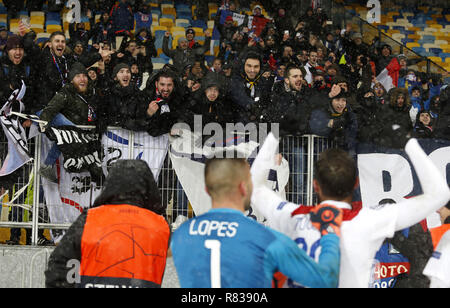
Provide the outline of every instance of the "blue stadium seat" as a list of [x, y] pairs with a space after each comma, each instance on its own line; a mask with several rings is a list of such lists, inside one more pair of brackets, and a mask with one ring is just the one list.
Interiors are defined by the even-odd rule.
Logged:
[[425, 51], [427, 50], [423, 47], [412, 47], [412, 50], [417, 53], [420, 54], [427, 52]]
[[61, 19], [60, 13], [56, 12], [49, 12], [46, 14], [46, 18], [47, 20], [51, 20], [56, 21], [54, 20], [60, 21]]
[[429, 51], [427, 51], [429, 52], [425, 51], [419, 54], [423, 55], [421, 56], [428, 57], [435, 57], [437, 56], [433, 53]]
[[207, 29], [207, 25], [205, 21], [201, 20], [194, 20], [191, 22], [191, 26], [193, 27], [197, 27], [200, 28]]
[[190, 12], [182, 12], [178, 13], [177, 11], [177, 18], [180, 19], [187, 19], [191, 21], [192, 23], [192, 13]]
[[415, 42], [415, 40], [410, 38], [403, 38], [405, 39], [401, 39], [402, 44], [406, 45], [407, 43], [411, 42]]
[[435, 56], [438, 56], [444, 51], [440, 48], [429, 48], [429, 51], [433, 53]]
[[162, 9], [158, 8], [153, 7], [151, 10], [152, 15], [153, 14], [157, 14], [159, 18], [162, 14], [161, 10]]

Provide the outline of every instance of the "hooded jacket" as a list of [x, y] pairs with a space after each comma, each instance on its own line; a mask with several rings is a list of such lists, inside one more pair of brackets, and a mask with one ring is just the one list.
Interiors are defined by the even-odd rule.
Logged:
[[207, 41], [205, 41], [205, 45], [203, 46], [191, 48], [188, 47], [186, 50], [181, 49], [178, 45], [176, 49], [169, 50], [169, 37], [164, 36], [162, 49], [165, 55], [173, 60], [173, 64], [177, 69], [180, 73], [188, 64], [193, 64], [197, 58], [203, 57], [205, 53], [208, 49]]
[[95, 125], [95, 118], [96, 110], [98, 105], [97, 101], [97, 97], [93, 91], [92, 87], [88, 85], [88, 89], [87, 93], [83, 94], [78, 93], [72, 82], [66, 85], [59, 91], [55, 95], [43, 110], [39, 118], [44, 121], [51, 122], [54, 117], [59, 113], [63, 114], [67, 119], [76, 125]]
[[[150, 102], [157, 100], [161, 101], [160, 107], [154, 115], [150, 118], [145, 111], [147, 125], [148, 123], [146, 131], [152, 136], [157, 137], [169, 133], [174, 124], [175, 124], [181, 119], [183, 119], [184, 110], [188, 107], [185, 103], [185, 94], [179, 85], [179, 81], [174, 72], [169, 69], [164, 70], [164, 69], [151, 76], [147, 81], [146, 87], [144, 91], [146, 100], [146, 111]], [[174, 88], [171, 94], [168, 98], [164, 99], [159, 94], [155, 84], [159, 77], [164, 71], [169, 73], [172, 77], [174, 84]], [[165, 105], [164, 109], [161, 107]]]
[[130, 82], [130, 85], [126, 87], [122, 87], [116, 80], [105, 92], [105, 94], [99, 107], [99, 124], [102, 130], [108, 126], [117, 126], [126, 129], [136, 131], [145, 131], [147, 127], [146, 112], [148, 105], [146, 99], [145, 94], [136, 87], [135, 84]]
[[[69, 229], [49, 258], [48, 268], [45, 272], [46, 282], [46, 287], [70, 288], [75, 287], [96, 287], [110, 285], [122, 287], [160, 287], [165, 268], [167, 253], [170, 237], [170, 229], [165, 219], [160, 215], [164, 212], [159, 191], [152, 172], [145, 162], [137, 160], [118, 160], [110, 170], [102, 192], [95, 201], [93, 207], [82, 213]], [[80, 278], [68, 281], [71, 268], [66, 265], [72, 260], [80, 260], [79, 270]]]
[[[393, 88], [389, 94], [389, 104], [382, 105], [379, 111], [379, 122], [378, 131], [374, 140], [377, 145], [390, 148], [403, 148], [403, 141], [407, 135], [411, 133], [413, 129], [412, 123], [409, 112], [410, 112], [411, 106], [407, 90], [400, 88]], [[405, 101], [402, 107], [397, 104], [397, 100], [400, 94], [404, 94]], [[393, 128], [397, 127], [397, 129]]]
[[[228, 95], [230, 96], [237, 122], [241, 122], [245, 124], [251, 122], [259, 122], [270, 101], [270, 96], [266, 94], [271, 93], [272, 85], [269, 78], [268, 80], [262, 76], [263, 70], [262, 64], [259, 75], [253, 80], [249, 80], [245, 72], [244, 66], [246, 61], [249, 57], [249, 55], [241, 54], [241, 60], [237, 61], [234, 69], [230, 87], [228, 90]], [[264, 63], [260, 58], [260, 64]], [[242, 67], [237, 67], [239, 65]]]
[[435, 137], [439, 139], [443, 139], [450, 140], [450, 88], [448, 85], [440, 92], [440, 105], [438, 113], [438, 118], [435, 127]]
[[[202, 83], [202, 87], [197, 91], [191, 94], [189, 98], [189, 104], [188, 102], [189, 109], [192, 113], [189, 121], [191, 125], [193, 115], [202, 115], [202, 124], [205, 125], [212, 122], [220, 124], [222, 127], [226, 127], [226, 123], [234, 123], [234, 117], [228, 97], [224, 93], [224, 87], [225, 81], [223, 76], [217, 73], [209, 72], [205, 77]], [[205, 93], [207, 89], [214, 86], [219, 89], [219, 97], [213, 102], [209, 101]]]

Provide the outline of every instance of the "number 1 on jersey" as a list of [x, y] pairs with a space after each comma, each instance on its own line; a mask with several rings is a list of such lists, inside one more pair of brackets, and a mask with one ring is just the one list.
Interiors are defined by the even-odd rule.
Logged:
[[205, 247], [211, 250], [210, 266], [211, 276], [211, 288], [221, 288], [221, 277], [220, 262], [221, 264], [220, 255], [220, 251], [221, 245], [220, 241], [216, 240], [206, 240], [205, 243]]

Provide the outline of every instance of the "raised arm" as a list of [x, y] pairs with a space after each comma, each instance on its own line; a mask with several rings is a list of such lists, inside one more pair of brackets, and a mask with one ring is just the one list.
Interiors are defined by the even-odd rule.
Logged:
[[253, 207], [267, 219], [269, 225], [274, 229], [283, 233], [290, 229], [290, 223], [295, 223], [291, 218], [291, 213], [300, 206], [289, 202], [288, 202], [282, 198], [267, 186], [267, 181], [270, 169], [275, 165], [275, 156], [279, 143], [279, 141], [270, 133], [266, 139], [251, 167], [252, 182], [254, 187], [251, 201]]
[[404, 148], [409, 157], [414, 167], [420, 182], [423, 191], [422, 195], [398, 203], [398, 217], [395, 225], [396, 230], [401, 230], [411, 226], [419, 222], [445, 205], [450, 199], [450, 190], [446, 180], [432, 161], [423, 150], [416, 139], [410, 139]]

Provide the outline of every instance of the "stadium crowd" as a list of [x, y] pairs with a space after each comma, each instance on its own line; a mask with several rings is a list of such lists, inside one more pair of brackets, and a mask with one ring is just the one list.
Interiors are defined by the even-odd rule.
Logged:
[[[450, 125], [449, 90], [443, 82], [443, 76], [415, 71], [409, 66], [424, 60], [420, 57], [411, 59], [402, 54], [393, 54], [393, 48], [375, 38], [371, 44], [366, 44], [351, 23], [334, 24], [321, 9], [308, 8], [298, 19], [291, 12], [292, 1], [262, 1], [262, 5], [253, 6], [251, 18], [264, 20], [264, 28], [252, 29], [245, 20], [239, 27], [230, 13], [243, 13], [250, 5], [249, 1], [218, 1], [219, 8], [215, 18], [215, 26], [220, 33], [220, 50], [209, 64], [205, 61], [210, 45], [212, 33], [206, 30], [204, 43], [196, 42], [194, 29], [188, 27], [184, 37], [178, 38], [175, 49], [170, 46], [171, 33], [167, 32], [164, 37], [162, 52], [173, 61], [157, 71], [153, 69], [152, 59], [158, 55], [150, 25], [142, 26], [134, 18], [134, 11], [149, 15], [151, 7], [143, 1], [82, 1], [82, 12], [90, 19], [90, 29], [86, 30], [84, 22], [70, 24], [69, 37], [62, 32], [53, 32], [48, 41], [39, 45], [34, 32], [22, 23], [19, 33], [9, 33], [5, 27], [0, 29], [1, 70], [0, 75], [0, 100], [5, 103], [13, 91], [20, 88], [23, 80], [27, 88], [24, 99], [25, 114], [37, 114], [51, 125], [96, 125], [101, 132], [108, 126], [116, 126], [157, 136], [169, 133], [175, 123], [184, 122], [193, 125], [194, 115], [203, 115], [203, 125], [214, 122], [224, 125], [228, 123], [280, 123], [280, 136], [314, 134], [334, 140], [336, 145], [354, 155], [359, 144], [368, 143], [390, 148], [398, 148], [396, 134], [409, 135], [422, 138], [450, 139]], [[376, 78], [394, 59], [400, 64], [398, 86], [388, 89]], [[60, 152], [54, 147], [41, 167], [40, 174], [51, 180], [56, 180], [54, 164]], [[2, 185], [5, 189], [16, 180], [16, 173], [2, 178]], [[29, 11], [42, 9], [42, 1], [27, 1]], [[61, 1], [49, 1], [49, 9], [57, 11], [62, 9]], [[11, 16], [18, 13], [17, 1], [9, 5]], [[200, 2], [197, 18], [207, 17]], [[31, 121], [22, 119], [22, 125], [28, 128], [32, 125]], [[121, 44], [116, 46], [117, 37], [122, 37]], [[95, 14], [101, 14], [100, 20], [95, 22]], [[150, 78], [144, 79], [144, 73], [149, 73]]]

